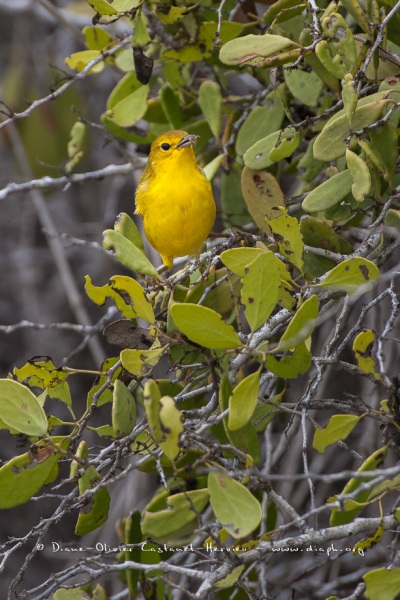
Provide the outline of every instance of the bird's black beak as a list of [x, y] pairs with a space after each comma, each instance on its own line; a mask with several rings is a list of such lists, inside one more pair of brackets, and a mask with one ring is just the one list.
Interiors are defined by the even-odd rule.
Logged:
[[199, 138], [199, 136], [190, 134], [185, 136], [180, 140], [176, 146], [176, 149], [180, 149], [185, 148], [190, 146], [194, 146]]

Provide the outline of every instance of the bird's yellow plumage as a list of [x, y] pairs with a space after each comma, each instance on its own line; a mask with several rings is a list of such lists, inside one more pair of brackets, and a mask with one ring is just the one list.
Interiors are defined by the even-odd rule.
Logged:
[[145, 234], [149, 242], [161, 255], [164, 265], [168, 268], [172, 267], [174, 257], [197, 253], [210, 232], [215, 219], [216, 209], [211, 186], [203, 172], [197, 164], [193, 148], [198, 137], [181, 130], [173, 130], [160, 135], [152, 144], [147, 165], [140, 178], [136, 193], [136, 213], [143, 217]]

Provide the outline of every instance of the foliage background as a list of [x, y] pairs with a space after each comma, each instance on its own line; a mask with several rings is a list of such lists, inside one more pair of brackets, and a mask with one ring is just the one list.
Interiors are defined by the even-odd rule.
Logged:
[[[84, 276], [89, 273], [95, 286], [103, 285], [115, 274], [133, 274], [101, 248], [102, 231], [112, 228], [118, 212], [132, 214], [134, 188], [150, 142], [158, 132], [178, 126], [202, 133], [199, 160], [204, 167], [217, 155], [225, 155], [213, 183], [220, 212], [214, 231], [223, 234], [224, 247], [253, 245], [260, 232], [253, 225], [239, 187], [244, 151], [238, 152], [237, 134], [246, 117], [288, 78], [281, 56], [270, 64], [241, 69], [218, 62], [212, 36], [209, 55], [181, 66], [158, 51], [182, 46], [181, 19], [169, 24], [154, 12], [165, 2], [143, 3], [144, 23], [157, 42], [152, 48], [135, 19], [136, 42], [156, 57], [150, 97], [161, 100], [122, 131], [104, 127], [105, 104], [124, 73], [111, 61], [102, 73], [83, 76], [53, 100], [47, 95], [75, 77], [76, 71], [65, 66], [65, 58], [85, 48], [82, 27], [92, 26], [93, 11], [86, 2], [0, 1], [2, 119], [11, 121], [0, 132], [2, 206], [0, 225], [3, 288], [0, 301], [2, 349], [0, 355], [3, 377], [35, 356], [50, 356], [55, 365], [97, 371], [103, 359], [119, 352], [96, 333], [118, 317], [115, 309], [96, 306], [84, 293]], [[335, 234], [317, 235], [316, 253], [309, 249], [306, 279], [290, 265], [291, 272], [305, 285], [297, 291], [304, 299], [312, 295], [307, 283], [356, 251], [380, 266], [381, 276], [372, 291], [350, 296], [320, 288], [320, 312], [312, 338], [313, 366], [294, 378], [265, 377], [259, 396], [261, 406], [287, 388], [272, 422], [259, 433], [263, 457], [252, 471], [239, 454], [232, 460], [232, 441], [212, 425], [218, 410], [187, 414], [185, 444], [227, 468], [231, 478], [250, 488], [263, 508], [265, 519], [245, 540], [278, 530], [273, 541], [285, 540], [286, 555], [265, 550], [262, 560], [251, 560], [240, 583], [217, 596], [287, 598], [293, 590], [296, 598], [364, 597], [366, 573], [391, 565], [392, 571], [376, 571], [378, 592], [370, 582], [368, 598], [395, 597], [399, 586], [396, 518], [392, 517], [397, 506], [398, 446], [397, 370], [398, 360], [398, 239], [396, 210], [385, 220], [388, 210], [398, 205], [397, 120], [390, 131], [384, 131], [383, 147], [364, 130], [359, 136], [373, 147], [354, 147], [373, 179], [362, 203], [347, 195], [339, 208], [340, 186], [333, 186], [327, 197], [339, 214], [317, 214], [334, 224]], [[127, 586], [119, 580], [114, 551], [93, 561], [84, 553], [71, 559], [67, 552], [52, 553], [51, 541], [66, 545], [118, 544], [115, 523], [133, 510], [145, 508], [160, 482], [158, 476], [144, 474], [117, 460], [118, 443], [110, 454], [121, 471], [110, 475], [111, 510], [106, 524], [82, 539], [73, 534], [78, 510], [67, 507], [43, 538], [43, 552], [34, 552], [42, 525], [32, 534], [40, 519], [55, 513], [67, 486], [53, 494], [48, 485], [41, 500], [1, 511], [1, 539], [7, 552], [2, 576], [11, 598], [28, 589], [28, 597], [44, 597], [63, 583], [60, 573], [66, 569], [67, 585], [76, 583], [74, 565], [79, 564], [81, 580], [103, 585], [110, 596]], [[400, 29], [396, 3], [371, 1], [363, 5], [368, 22], [376, 23], [366, 35], [353, 13], [359, 2], [343, 2], [340, 9], [356, 38], [369, 37], [363, 57], [358, 46], [357, 64], [345, 63], [342, 75], [320, 76], [320, 91], [315, 105], [304, 103], [300, 92], [285, 91], [280, 126], [301, 123], [302, 142], [280, 161], [269, 166], [289, 200], [290, 213], [299, 218], [305, 193], [317, 186], [346, 168], [343, 157], [299, 164], [328, 117], [341, 109], [342, 77], [351, 71], [360, 97], [374, 94], [386, 76], [391, 87], [397, 84]], [[319, 25], [326, 2], [278, 2], [273, 17], [267, 3], [210, 2], [202, 2], [186, 17], [185, 28], [196, 40], [191, 51], [199, 49], [198, 29], [203, 22], [235, 22], [232, 36], [267, 33], [297, 41], [305, 25], [314, 26], [314, 45], [328, 34]], [[381, 508], [377, 502], [363, 511], [358, 531], [351, 521], [337, 537], [329, 538], [327, 498], [339, 493], [364, 461], [388, 444], [383, 473], [367, 489], [383, 481]], [[199, 584], [194, 571], [203, 572], [190, 553], [166, 556], [176, 575], [164, 575], [169, 567], [151, 571], [139, 594], [195, 595]], [[337, 413], [363, 417], [355, 430], [320, 453], [313, 448], [314, 430]], [[80, 118], [88, 124], [83, 159], [72, 171], [84, 174], [81, 183], [69, 185], [65, 173], [71, 127]], [[81, 417], [95, 375], [84, 373], [69, 378], [75, 413]], [[231, 571], [237, 566], [229, 554], [207, 553], [203, 554], [206, 593], [212, 588], [211, 575], [226, 564]], [[0, 430], [3, 462], [30, 449], [26, 438]], [[219, 549], [225, 543], [218, 538], [218, 521], [209, 511], [200, 527], [199, 546], [210, 536]], [[130, 49], [131, 23], [126, 17], [104, 27]], [[367, 363], [358, 363], [352, 346], [357, 335], [368, 329], [375, 333], [375, 345], [360, 350]], [[201, 83], [214, 80], [218, 85], [208, 91], [223, 116], [211, 108], [206, 123], [207, 102], [197, 102]], [[110, 447], [113, 442], [86, 429], [84, 435], [95, 461], [102, 447]], [[374, 113], [377, 98], [369, 104], [373, 115], [358, 127], [381, 131], [383, 111]], [[214, 386], [219, 386], [226, 363], [212, 363], [210, 350], [206, 354]], [[47, 399], [46, 412], [68, 421], [65, 404]], [[363, 556], [349, 551], [360, 539], [373, 535]], [[389, 55], [369, 53], [377, 34], [382, 33], [381, 46]], [[242, 378], [256, 372], [259, 363], [243, 360]], [[369, 55], [376, 71], [365, 79], [359, 76]], [[102, 426], [110, 416], [101, 411], [90, 419], [90, 426]], [[266, 135], [260, 119], [251, 130], [252, 142]], [[275, 343], [280, 340], [288, 320], [274, 322]], [[117, 165], [102, 179], [88, 175], [109, 165]], [[235, 321], [225, 290], [224, 319]], [[166, 377], [166, 363], [160, 363], [153, 375], [159, 379]], [[246, 228], [247, 235], [229, 236], [228, 227]], [[213, 407], [216, 388], [200, 402]], [[62, 462], [59, 481], [68, 477], [68, 461]], [[351, 55], [349, 36], [345, 35], [344, 57]], [[28, 110], [32, 101], [48, 97], [41, 106]], [[159, 257], [146, 246], [149, 259], [155, 264]], [[24, 189], [6, 187], [11, 182], [28, 184]], [[50, 588], [52, 572], [59, 573], [55, 588]], [[245, 335], [250, 334], [241, 308]], [[379, 29], [379, 24], [389, 13], [392, 17]], [[196, 474], [204, 484], [204, 469]], [[136, 582], [128, 581], [132, 596]], [[336, 232], [348, 243], [340, 245]], [[296, 536], [305, 535], [302, 547]], [[220, 88], [225, 102], [217, 100]], [[172, 90], [180, 88], [178, 101]], [[274, 238], [258, 238], [273, 244]], [[225, 249], [217, 246], [214, 255]]]

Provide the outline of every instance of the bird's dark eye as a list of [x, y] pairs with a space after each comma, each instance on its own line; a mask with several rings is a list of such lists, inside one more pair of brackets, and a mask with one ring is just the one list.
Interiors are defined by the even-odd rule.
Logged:
[[171, 147], [171, 145], [167, 143], [162, 143], [161, 145], [161, 149], [164, 151], [168, 151]]

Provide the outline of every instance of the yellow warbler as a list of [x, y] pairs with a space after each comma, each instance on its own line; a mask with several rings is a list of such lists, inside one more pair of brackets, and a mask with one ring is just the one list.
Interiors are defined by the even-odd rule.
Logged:
[[165, 267], [171, 268], [175, 257], [198, 253], [202, 244], [207, 237], [215, 220], [216, 208], [210, 183], [197, 163], [193, 149], [198, 137], [181, 130], [172, 130], [161, 135], [152, 143], [148, 163], [140, 178], [136, 193], [136, 214], [143, 216], [145, 233], [149, 242], [160, 254]]

